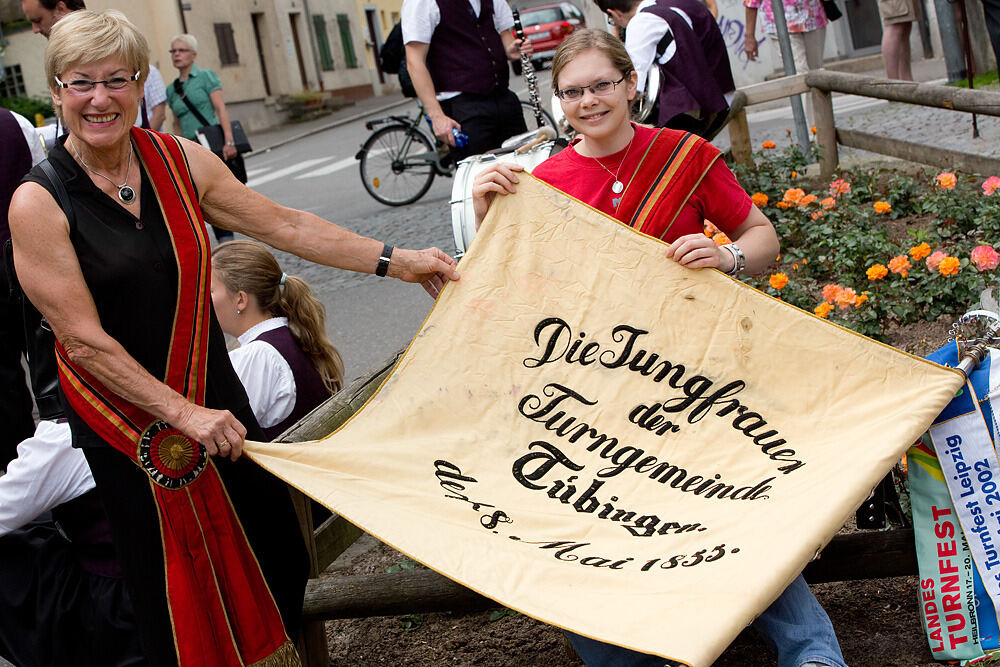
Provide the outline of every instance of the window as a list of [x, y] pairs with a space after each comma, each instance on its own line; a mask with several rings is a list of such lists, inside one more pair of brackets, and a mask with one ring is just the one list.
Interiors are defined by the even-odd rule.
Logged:
[[0, 82], [0, 97], [14, 97], [26, 95], [26, 91], [20, 64], [14, 64], [9, 66], [4, 67], [4, 77]]
[[235, 43], [233, 30], [230, 23], [214, 23], [214, 29], [220, 61], [222, 65], [239, 65], [239, 59]]
[[346, 68], [355, 68], [359, 67], [357, 58], [355, 54], [351, 32], [349, 15], [344, 14], [338, 14], [337, 19], [344, 56]]
[[325, 71], [335, 70], [334, 61], [330, 47], [325, 18], [322, 14], [314, 14], [313, 17], [314, 28], [320, 60], [321, 69]]

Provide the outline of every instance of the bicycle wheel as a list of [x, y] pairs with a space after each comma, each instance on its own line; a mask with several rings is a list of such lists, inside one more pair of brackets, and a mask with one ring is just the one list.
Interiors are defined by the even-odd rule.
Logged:
[[416, 202], [428, 191], [435, 177], [434, 161], [438, 157], [428, 138], [416, 129], [401, 124], [383, 127], [374, 132], [366, 141], [361, 149], [360, 166], [361, 179], [366, 190], [377, 201], [390, 206], [400, 206]]
[[[539, 127], [534, 113], [534, 108], [529, 101], [520, 101], [526, 126], [530, 131]], [[551, 128], [554, 133], [554, 137], [559, 137], [560, 133], [558, 127], [550, 113], [543, 107], [541, 111], [543, 118], [543, 125]]]

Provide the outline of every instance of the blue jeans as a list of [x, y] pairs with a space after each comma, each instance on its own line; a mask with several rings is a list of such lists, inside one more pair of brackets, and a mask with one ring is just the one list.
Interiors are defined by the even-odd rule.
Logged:
[[[800, 574], [772, 604], [751, 624], [778, 657], [778, 667], [797, 667], [812, 662], [835, 667], [846, 667], [832, 623]], [[677, 664], [659, 657], [608, 644], [567, 632], [567, 636], [581, 659], [590, 667], [648, 667]]]

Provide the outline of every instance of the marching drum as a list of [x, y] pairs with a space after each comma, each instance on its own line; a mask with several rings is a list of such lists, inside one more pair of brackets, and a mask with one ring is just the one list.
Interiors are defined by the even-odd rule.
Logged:
[[512, 152], [495, 154], [488, 153], [467, 158], [458, 163], [450, 201], [452, 216], [453, 231], [458, 257], [463, 256], [476, 233], [476, 223], [471, 191], [476, 176], [490, 166], [498, 162], [516, 163], [530, 173], [536, 166], [564, 147], [566, 143], [540, 138]]

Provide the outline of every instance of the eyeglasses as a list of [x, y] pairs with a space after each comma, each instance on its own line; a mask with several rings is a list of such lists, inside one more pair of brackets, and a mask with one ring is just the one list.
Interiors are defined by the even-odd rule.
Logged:
[[169, 49], [168, 52], [170, 54], [181, 53], [185, 53], [192, 52], [192, 49], [178, 48], [176, 49]]
[[594, 96], [605, 96], [609, 95], [615, 90], [616, 86], [625, 80], [630, 72], [626, 72], [618, 81], [602, 81], [583, 87], [571, 87], [558, 90], [553, 93], [563, 101], [567, 102], [578, 101], [583, 97], [585, 90], [589, 90]]
[[68, 82], [61, 81], [58, 77], [54, 77], [58, 86], [64, 89], [69, 89], [73, 92], [78, 93], [86, 93], [94, 90], [98, 84], [102, 84], [109, 90], [122, 90], [130, 83], [138, 80], [140, 76], [141, 72], [138, 71], [130, 77], [116, 77], [106, 80], [75, 79]]

